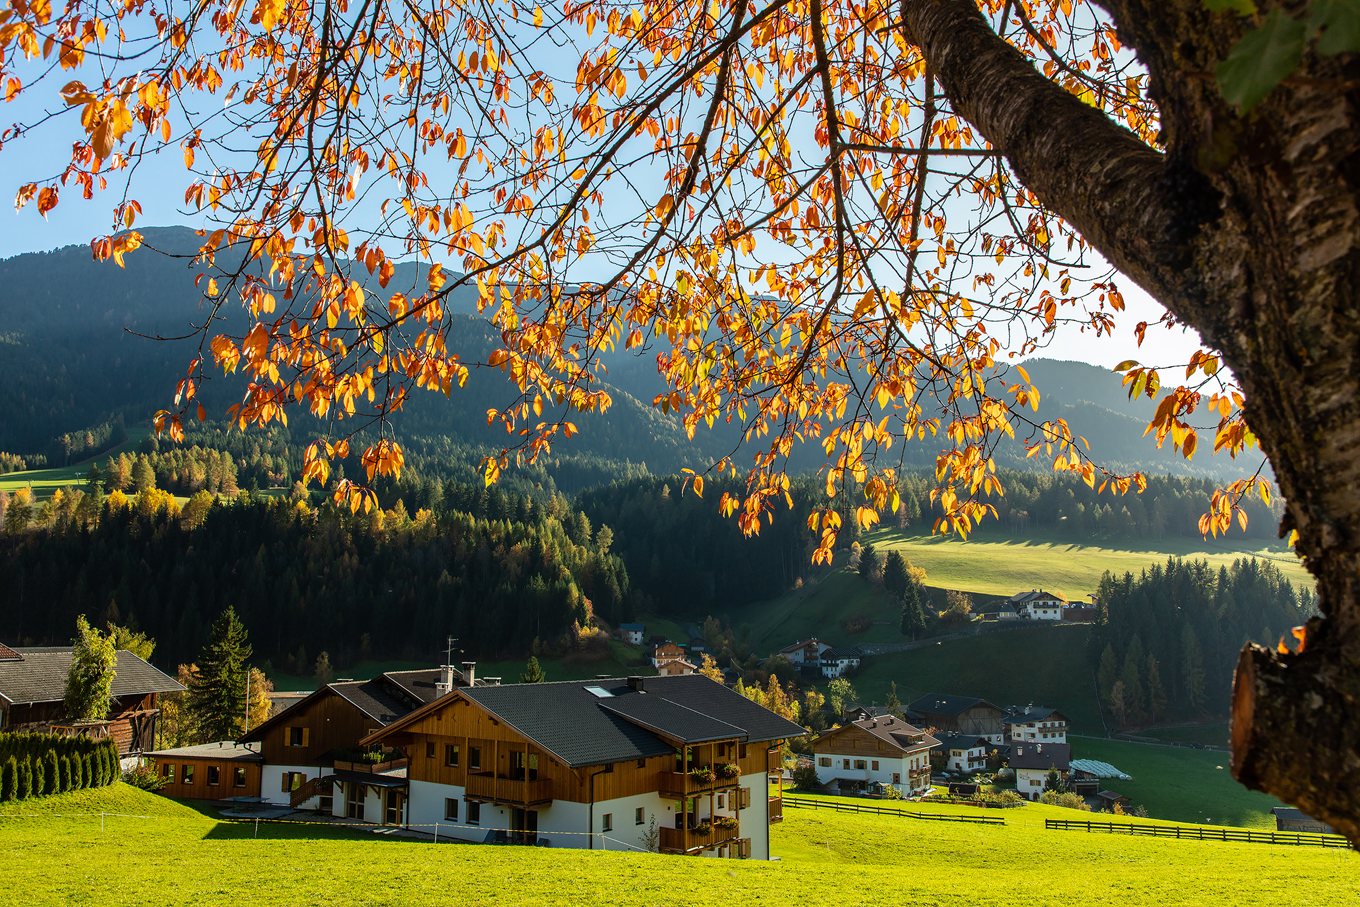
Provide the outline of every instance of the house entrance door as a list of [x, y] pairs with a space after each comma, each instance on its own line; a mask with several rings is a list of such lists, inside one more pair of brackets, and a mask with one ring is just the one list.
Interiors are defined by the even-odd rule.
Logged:
[[345, 783], [346, 791], [346, 817], [359, 821], [365, 821], [364, 809], [365, 789], [364, 785], [351, 782]]
[[523, 844], [531, 846], [537, 844], [538, 814], [536, 810], [516, 809], [511, 810], [511, 843]]
[[401, 792], [395, 790], [386, 792], [385, 798], [384, 825], [402, 825], [403, 799]]

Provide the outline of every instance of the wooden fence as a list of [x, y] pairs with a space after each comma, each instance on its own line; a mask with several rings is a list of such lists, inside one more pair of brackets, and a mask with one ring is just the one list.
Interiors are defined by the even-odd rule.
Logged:
[[1306, 833], [1261, 832], [1244, 829], [1132, 824], [1078, 820], [1045, 819], [1045, 828], [1050, 829], [1083, 830], [1090, 832], [1171, 838], [1193, 841], [1214, 841], [1344, 848], [1351, 846], [1343, 836]]
[[956, 822], [991, 825], [1006, 825], [1004, 817], [994, 816], [958, 816], [911, 811], [903, 808], [848, 802], [827, 801], [795, 797], [786, 795], [783, 799], [784, 807], [823, 809], [839, 812], [865, 813], [896, 816], [935, 821]]

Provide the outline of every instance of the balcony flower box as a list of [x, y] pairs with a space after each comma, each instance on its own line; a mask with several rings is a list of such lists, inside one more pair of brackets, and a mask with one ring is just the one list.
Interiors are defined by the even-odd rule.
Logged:
[[712, 833], [712, 827], [709, 823], [705, 822], [697, 825], [691, 829], [691, 833], [694, 837], [701, 838], [708, 838]]
[[734, 831], [739, 827], [739, 823], [737, 819], [733, 817], [716, 817], [711, 824], [720, 831]]
[[717, 777], [726, 780], [734, 779], [740, 777], [740, 770], [739, 766], [733, 763], [726, 763], [718, 766], [716, 770]]
[[702, 784], [711, 784], [715, 777], [713, 770], [707, 766], [702, 767], [690, 770], [689, 774], [692, 779]]

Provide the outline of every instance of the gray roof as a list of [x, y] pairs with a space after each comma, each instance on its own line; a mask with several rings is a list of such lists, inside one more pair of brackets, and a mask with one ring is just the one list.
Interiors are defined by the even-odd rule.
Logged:
[[864, 731], [901, 750], [908, 751], [922, 746], [933, 747], [939, 742], [920, 728], [892, 716], [882, 717], [861, 719], [824, 733], [818, 737], [816, 741], [821, 741], [839, 733], [852, 726]]
[[619, 625], [621, 630], [635, 632], [645, 632], [645, 624], [639, 623], [624, 623]]
[[383, 725], [389, 724], [408, 713], [420, 704], [403, 701], [406, 697], [399, 697], [376, 678], [368, 681], [356, 682], [333, 683], [328, 686], [337, 694]]
[[1027, 724], [1033, 722], [1056, 720], [1066, 721], [1065, 717], [1055, 708], [1029, 707], [1028, 712], [1026, 709], [1012, 706], [1008, 708], [1002, 723], [1009, 724]]
[[247, 745], [227, 741], [154, 751], [143, 755], [153, 757], [215, 759], [234, 762], [264, 762], [264, 756]]
[[857, 647], [833, 647], [821, 653], [820, 658], [824, 661], [829, 660], [859, 658], [863, 658], [863, 653], [861, 649]]
[[958, 734], [940, 734], [938, 738], [938, 749], [971, 749], [979, 746], [986, 747], [990, 745], [986, 738], [978, 735]]
[[[603, 764], [674, 753], [675, 741], [694, 743], [718, 739], [734, 739], [745, 742], [765, 742], [803, 735], [804, 729], [700, 674], [634, 679], [642, 689], [634, 689], [626, 678], [464, 688], [457, 692], [487, 710], [573, 767]], [[610, 694], [600, 698], [587, 688], [598, 688]]]
[[[10, 649], [18, 658], [7, 657], [0, 661], [0, 696], [12, 704], [58, 702], [63, 700], [66, 680], [72, 659], [72, 646], [62, 647], [30, 647]], [[111, 694], [116, 698], [183, 691], [183, 686], [130, 651], [118, 650]]]
[[[386, 672], [380, 676], [390, 681], [415, 700], [422, 704], [433, 701], [438, 695], [434, 685], [440, 680], [441, 670], [437, 668], [394, 672]], [[465, 682], [463, 673], [454, 668], [453, 675], [455, 686], [464, 686]]]
[[1013, 742], [1008, 762], [1010, 769], [1035, 769], [1044, 770], [1052, 768], [1062, 771], [1070, 770], [1070, 745], [1063, 743], [1045, 743]]
[[[286, 716], [292, 718], [292, 711], [314, 698], [332, 693], [339, 696], [382, 725], [386, 726], [436, 698], [434, 684], [441, 674], [440, 669], [424, 669], [402, 672], [386, 672], [366, 681], [352, 681], [334, 682], [297, 699], [243, 736], [242, 741], [261, 741], [266, 731], [278, 723]], [[461, 684], [463, 675], [454, 670], [454, 684]]]
[[1000, 712], [1000, 708], [983, 699], [946, 694], [928, 694], [909, 704], [908, 708], [915, 713], [922, 715], [937, 715], [956, 716], [969, 709], [978, 705], [982, 705]]

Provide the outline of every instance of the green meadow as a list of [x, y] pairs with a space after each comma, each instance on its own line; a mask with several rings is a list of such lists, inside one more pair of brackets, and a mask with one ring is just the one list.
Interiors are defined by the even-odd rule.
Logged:
[[115, 457], [124, 452], [135, 453], [138, 445], [150, 432], [145, 428], [129, 428], [129, 438], [120, 445], [82, 462], [66, 466], [4, 474], [0, 476], [0, 489], [11, 494], [23, 487], [31, 487], [36, 501], [41, 501], [51, 496], [54, 491], [67, 485], [77, 487], [84, 485], [90, 462], [97, 462], [102, 470], [107, 459], [111, 456]]
[[881, 554], [899, 549], [915, 566], [926, 570], [928, 585], [991, 595], [1008, 596], [1037, 587], [1063, 592], [1070, 600], [1083, 599], [1095, 590], [1104, 572], [1137, 574], [1152, 562], [1164, 562], [1169, 557], [1205, 560], [1215, 565], [1230, 564], [1234, 559], [1252, 556], [1269, 558], [1296, 586], [1315, 582], [1291, 549], [1279, 543], [1265, 545], [1259, 540], [1230, 541], [1169, 537], [1161, 540], [1145, 539], [1123, 543], [1108, 541], [1078, 543], [1054, 533], [1034, 532], [1022, 539], [995, 528], [986, 528], [975, 531], [966, 542], [950, 537], [911, 534], [892, 528], [870, 533], [867, 538]]
[[1070, 811], [1032, 805], [1005, 811], [1005, 828], [786, 808], [786, 820], [771, 829], [775, 862], [699, 859], [648, 854], [468, 845], [439, 845], [329, 826], [273, 823], [238, 823], [217, 820], [211, 807], [174, 801], [119, 785], [0, 807], [0, 856], [7, 902], [27, 905], [194, 905], [430, 905], [615, 905], [625, 907], [683, 904], [696, 907], [803, 902], [814, 884], [843, 905], [877, 905], [897, 896], [924, 905], [1032, 904], [1037, 905], [1273, 905], [1284, 901], [1305, 907], [1353, 904], [1360, 895], [1360, 860], [1354, 852], [1331, 849], [1182, 841], [1045, 830], [1043, 818], [1076, 816]]

